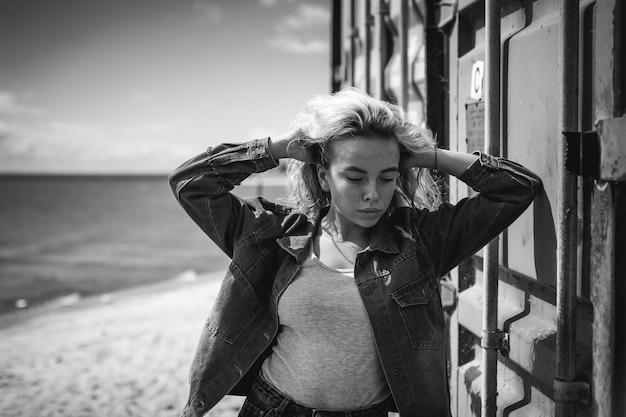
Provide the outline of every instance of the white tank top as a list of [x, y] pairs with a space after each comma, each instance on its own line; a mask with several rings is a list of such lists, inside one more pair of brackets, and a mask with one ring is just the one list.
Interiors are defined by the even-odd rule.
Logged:
[[299, 273], [283, 293], [278, 303], [279, 331], [272, 353], [263, 364], [262, 371], [265, 378], [286, 396], [304, 406], [332, 411], [357, 409], [381, 402], [387, 398], [390, 394], [378, 356], [368, 318], [353, 277], [353, 270], [339, 270], [323, 265], [312, 251], [310, 257], [304, 262]]

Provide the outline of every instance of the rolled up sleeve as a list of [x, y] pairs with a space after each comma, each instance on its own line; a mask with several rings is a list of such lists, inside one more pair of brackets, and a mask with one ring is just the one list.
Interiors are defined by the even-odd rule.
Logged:
[[176, 199], [191, 218], [227, 254], [232, 257], [233, 249], [236, 241], [259, 226], [266, 218], [253, 210], [245, 201], [229, 192], [253, 173], [260, 173], [279, 165], [270, 153], [268, 145], [269, 137], [238, 144], [221, 144], [188, 160], [169, 175], [168, 180]]
[[442, 204], [438, 210], [429, 212], [423, 210], [416, 213], [415, 220], [416, 230], [423, 242], [433, 262], [434, 272], [437, 276], [441, 276], [475, 253], [504, 230], [527, 209], [542, 188], [542, 182], [536, 174], [519, 164], [504, 158], [496, 157], [480, 152], [474, 152], [480, 157], [458, 178], [477, 192], [474, 196], [465, 198], [454, 204]]

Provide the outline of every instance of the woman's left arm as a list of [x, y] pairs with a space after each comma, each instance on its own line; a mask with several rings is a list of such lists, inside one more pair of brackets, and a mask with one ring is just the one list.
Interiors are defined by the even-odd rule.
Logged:
[[422, 152], [404, 156], [401, 163], [403, 169], [414, 168], [424, 168], [435, 169], [439, 171], [459, 178], [474, 162], [478, 160], [478, 155], [459, 152], [436, 148], [432, 148]]
[[[423, 242], [432, 259], [436, 275], [441, 276], [475, 253], [505, 229], [527, 209], [541, 189], [542, 183], [538, 176], [526, 168], [510, 160], [477, 152], [473, 154], [437, 149], [436, 154], [436, 166], [438, 170], [454, 176], [478, 192], [474, 196], [462, 199], [457, 204], [442, 204], [438, 210], [431, 212], [425, 210], [415, 211], [415, 230]], [[431, 168], [435, 168], [435, 152], [431, 150], [411, 157], [410, 165]]]

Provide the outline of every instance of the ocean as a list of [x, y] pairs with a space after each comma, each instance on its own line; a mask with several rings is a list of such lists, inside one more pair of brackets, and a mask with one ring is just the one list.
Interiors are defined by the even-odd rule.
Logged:
[[[177, 203], [164, 176], [2, 176], [0, 180], [0, 313], [64, 297], [81, 297], [106, 293], [125, 288], [167, 280], [183, 274], [201, 274], [227, 268], [229, 259], [193, 222]], [[261, 185], [256, 176], [236, 189], [238, 196], [247, 197], [259, 194], [271, 200], [284, 196], [284, 187], [280, 185]]]

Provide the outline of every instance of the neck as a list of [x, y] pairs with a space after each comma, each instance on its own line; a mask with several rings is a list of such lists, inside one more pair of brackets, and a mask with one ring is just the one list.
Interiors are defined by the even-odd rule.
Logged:
[[332, 208], [322, 220], [321, 225], [324, 231], [334, 240], [340, 242], [351, 242], [363, 248], [368, 247], [371, 234], [371, 229], [366, 228], [356, 225], [352, 225], [352, 227], [347, 227], [338, 214], [337, 214]]

